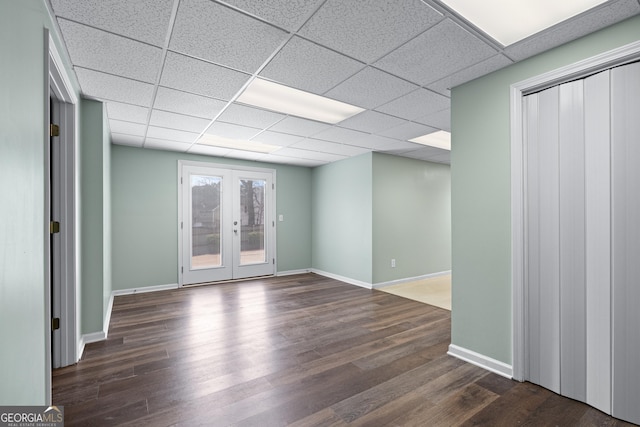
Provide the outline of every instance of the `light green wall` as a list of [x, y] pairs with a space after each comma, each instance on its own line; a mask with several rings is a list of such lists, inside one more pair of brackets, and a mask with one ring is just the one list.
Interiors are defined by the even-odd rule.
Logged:
[[111, 142], [109, 125], [105, 107], [103, 104], [102, 125], [102, 173], [103, 185], [102, 189], [103, 203], [103, 323], [105, 318], [108, 314], [107, 312], [112, 290], [112, 265], [111, 256], [112, 252], [111, 237], [111, 174]]
[[127, 289], [178, 283], [178, 277], [178, 205], [178, 160], [192, 160], [213, 163], [276, 169], [276, 212], [283, 215], [285, 221], [277, 223], [277, 268], [279, 272], [309, 268], [311, 264], [311, 172], [309, 168], [251, 162], [113, 145], [111, 149], [112, 157], [111, 167], [112, 227], [112, 281], [114, 290]]
[[[451, 270], [451, 182], [449, 165], [428, 162], [378, 153], [373, 153], [373, 283], [380, 283]], [[391, 268], [391, 259], [396, 259], [396, 268]]]
[[368, 153], [319, 167], [313, 168], [312, 205], [312, 244], [313, 268], [340, 276], [371, 284], [372, 278], [372, 154]]
[[45, 303], [46, 292], [44, 246], [48, 233], [46, 224], [44, 196], [46, 178], [44, 173], [45, 139], [45, 88], [44, 59], [47, 54], [44, 46], [44, 28], [52, 26], [43, 1], [29, 0], [18, 1], [0, 0], [0, 118], [0, 355], [0, 405], [43, 405], [49, 403], [49, 385], [50, 377], [46, 356], [45, 339], [49, 332]]
[[80, 139], [79, 148], [80, 170], [80, 227], [81, 233], [79, 254], [81, 267], [81, 330], [83, 334], [98, 332], [103, 330], [103, 323], [106, 316], [106, 305], [111, 292], [110, 275], [110, 196], [109, 192], [110, 182], [109, 175], [110, 141], [106, 128], [103, 103], [94, 100], [80, 99]]
[[509, 364], [512, 359], [511, 305], [510, 162], [510, 133], [509, 91], [512, 84], [579, 61], [640, 39], [640, 17], [636, 17], [453, 89], [452, 98], [452, 266], [453, 273], [452, 298], [452, 343]]

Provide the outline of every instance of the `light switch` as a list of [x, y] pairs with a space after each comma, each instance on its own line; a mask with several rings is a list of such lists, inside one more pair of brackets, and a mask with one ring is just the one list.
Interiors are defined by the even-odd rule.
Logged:
[[283, 215], [281, 213], [278, 218], [278, 219], [281, 223], [284, 219]]

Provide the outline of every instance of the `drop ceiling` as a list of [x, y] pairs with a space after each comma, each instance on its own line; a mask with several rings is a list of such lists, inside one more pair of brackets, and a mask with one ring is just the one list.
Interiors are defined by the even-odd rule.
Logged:
[[[466, 82], [640, 13], [640, 0], [612, 0], [514, 44], [505, 47], [435, 0], [48, 0], [84, 97], [105, 101], [113, 144], [313, 167], [372, 151], [449, 164], [449, 151], [413, 143], [408, 140], [441, 130], [450, 131], [450, 88]], [[261, 109], [237, 102], [244, 89], [257, 77], [361, 107], [364, 111], [335, 125]], [[280, 147], [271, 153], [220, 147], [198, 143], [204, 134], [225, 138], [245, 140]]]

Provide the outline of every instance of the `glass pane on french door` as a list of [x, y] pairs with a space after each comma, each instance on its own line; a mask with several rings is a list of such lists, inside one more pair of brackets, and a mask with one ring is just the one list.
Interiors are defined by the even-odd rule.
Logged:
[[265, 216], [266, 186], [266, 180], [256, 179], [240, 179], [240, 210], [241, 214], [240, 225], [241, 232], [240, 251], [240, 265], [262, 263], [266, 262], [265, 241]]
[[217, 267], [222, 266], [221, 237], [221, 213], [222, 177], [217, 176], [195, 175], [190, 175], [191, 207], [191, 269], [199, 269]]

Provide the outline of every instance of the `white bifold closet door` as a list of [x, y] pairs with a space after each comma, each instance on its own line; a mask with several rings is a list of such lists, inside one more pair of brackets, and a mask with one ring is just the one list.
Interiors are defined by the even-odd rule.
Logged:
[[640, 305], [640, 140], [640, 64], [631, 64], [605, 71], [587, 78], [559, 85], [525, 97], [523, 101], [526, 160], [526, 293], [527, 303], [526, 338], [527, 353], [526, 379], [565, 396], [582, 401], [617, 417], [640, 423]]

